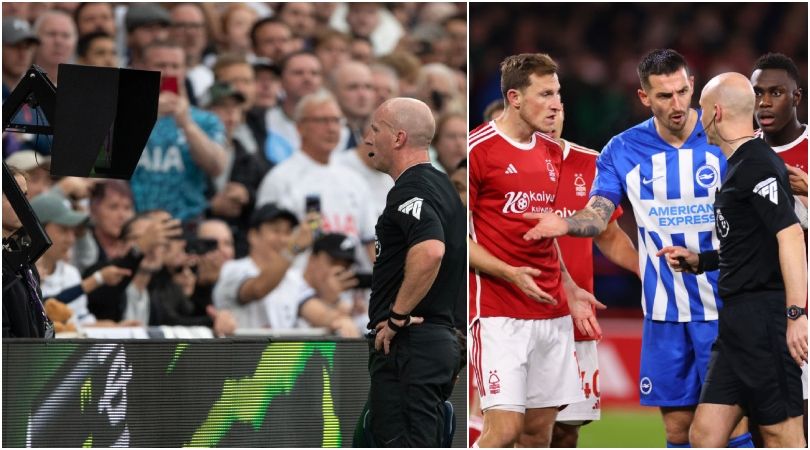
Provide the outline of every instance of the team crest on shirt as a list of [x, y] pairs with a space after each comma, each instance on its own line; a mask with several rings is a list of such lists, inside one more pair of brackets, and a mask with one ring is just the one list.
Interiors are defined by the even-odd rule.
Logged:
[[723, 215], [719, 207], [716, 211], [716, 225], [718, 234], [722, 237], [726, 237], [730, 230], [730, 226], [728, 222]]
[[375, 234], [374, 238], [375, 242], [375, 258], [379, 258], [381, 254], [381, 244], [376, 234]]
[[556, 171], [550, 159], [546, 159], [546, 166], [548, 173], [549, 177], [551, 180], [556, 182]]
[[575, 195], [581, 197], [585, 197], [587, 193], [586, 192], [586, 183], [581, 173], [575, 173], [574, 185], [575, 187]]
[[490, 371], [490, 375], [488, 380], [489, 390], [489, 394], [498, 394], [500, 391], [500, 379], [497, 374], [497, 370], [493, 371]]
[[640, 391], [642, 394], [647, 395], [651, 393], [653, 385], [649, 377], [643, 377], [640, 381], [639, 385]]
[[713, 187], [717, 184], [720, 178], [716, 168], [708, 164], [704, 164], [696, 170], [695, 175], [696, 180], [697, 184], [706, 189]]

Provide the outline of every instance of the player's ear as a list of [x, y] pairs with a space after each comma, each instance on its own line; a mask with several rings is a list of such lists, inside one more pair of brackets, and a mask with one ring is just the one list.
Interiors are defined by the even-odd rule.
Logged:
[[507, 104], [515, 109], [520, 109], [521, 99], [522, 101], [522, 96], [519, 90], [515, 89], [509, 89], [507, 92]]
[[793, 95], [793, 106], [797, 108], [800, 105], [802, 97], [802, 88], [798, 88], [794, 90]]
[[641, 88], [637, 90], [637, 94], [640, 100], [644, 106], [649, 107], [650, 107], [650, 102], [647, 93]]

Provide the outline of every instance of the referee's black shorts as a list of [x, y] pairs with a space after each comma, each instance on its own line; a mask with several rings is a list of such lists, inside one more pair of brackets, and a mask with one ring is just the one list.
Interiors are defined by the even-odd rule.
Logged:
[[702, 389], [700, 403], [740, 405], [752, 419], [761, 425], [771, 425], [779, 423], [789, 418], [803, 415], [803, 397], [801, 377], [801, 369], [791, 357], [786, 342], [787, 319], [785, 313], [785, 295], [783, 291], [764, 291], [755, 295], [749, 294], [725, 301], [719, 316], [719, 326], [718, 337], [713, 346], [707, 377]]
[[441, 447], [445, 428], [444, 402], [452, 392], [454, 378], [459, 366], [459, 349], [453, 329], [449, 326], [426, 323], [408, 327], [396, 334], [391, 344], [389, 354], [385, 355], [383, 350], [375, 351], [373, 339], [370, 343], [369, 367], [371, 382], [369, 402], [371, 423], [371, 432], [377, 447]]

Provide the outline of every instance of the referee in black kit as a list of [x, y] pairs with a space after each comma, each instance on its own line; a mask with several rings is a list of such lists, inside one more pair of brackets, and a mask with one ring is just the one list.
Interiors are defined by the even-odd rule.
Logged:
[[465, 212], [459, 197], [447, 175], [432, 167], [427, 150], [435, 132], [435, 124], [430, 108], [421, 101], [407, 98], [394, 98], [383, 103], [373, 114], [367, 144], [375, 146], [372, 158], [375, 168], [390, 175], [396, 182], [387, 197], [386, 206], [376, 225], [376, 253], [369, 310], [371, 337], [369, 363], [371, 383], [369, 402], [372, 444], [379, 447], [442, 447], [446, 432], [444, 401], [450, 396], [461, 353], [453, 330], [454, 310], [466, 291], [466, 231]]
[[720, 245], [719, 251], [705, 252], [698, 255], [680, 247], [666, 247], [659, 252], [671, 266], [699, 273], [720, 268], [718, 290], [723, 303], [719, 318], [719, 333], [712, 350], [712, 357], [690, 432], [690, 442], [693, 447], [721, 447], [725, 445], [733, 428], [743, 415], [748, 415], [758, 423], [766, 447], [805, 447], [802, 420], [803, 411], [801, 365], [808, 362], [808, 323], [805, 314], [807, 291], [807, 265], [803, 232], [794, 211], [794, 203], [784, 163], [763, 140], [754, 138], [753, 121], [755, 94], [747, 77], [737, 73], [724, 73], [713, 78], [703, 90], [700, 101], [703, 112], [701, 119], [709, 143], [718, 145], [728, 160], [727, 172], [715, 197], [715, 222]]

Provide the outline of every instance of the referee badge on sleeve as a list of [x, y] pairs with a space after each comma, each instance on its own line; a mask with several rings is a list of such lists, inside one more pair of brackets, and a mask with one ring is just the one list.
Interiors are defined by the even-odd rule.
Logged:
[[773, 204], [778, 205], [778, 188], [776, 179], [774, 177], [770, 177], [765, 180], [760, 182], [754, 187], [753, 191], [758, 194], [772, 202]]
[[423, 198], [415, 197], [403, 203], [403, 204], [398, 207], [398, 211], [403, 213], [414, 217], [418, 220], [420, 220], [422, 204], [423, 204]]

